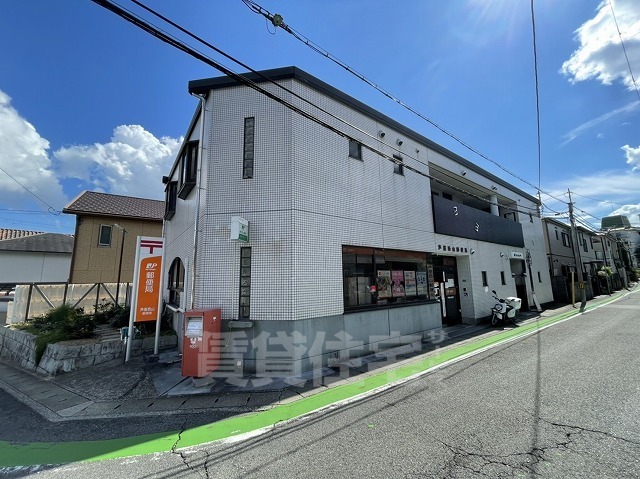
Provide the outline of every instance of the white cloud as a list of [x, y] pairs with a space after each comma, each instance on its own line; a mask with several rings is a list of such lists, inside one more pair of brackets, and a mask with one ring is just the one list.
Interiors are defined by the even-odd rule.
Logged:
[[631, 69], [635, 72], [640, 71], [640, 11], [636, 0], [608, 0], [601, 3], [598, 7], [596, 15], [577, 29], [576, 38], [580, 46], [562, 66], [561, 72], [568, 77], [572, 83], [593, 79], [607, 85], [619, 80], [630, 90], [635, 89], [629, 68], [616, 26], [609, 1], [611, 1], [619, 29], [622, 34], [627, 56], [631, 65]]
[[[3, 207], [15, 208], [32, 205], [34, 201], [38, 203], [38, 208], [47, 209], [43, 201], [54, 208], [60, 210], [68, 200], [63, 193], [61, 184], [55, 176], [52, 163], [48, 153], [49, 142], [40, 136], [33, 125], [20, 116], [16, 109], [11, 106], [11, 99], [7, 94], [0, 90], [0, 167], [5, 171], [0, 171], [0, 191], [2, 191], [2, 203]], [[42, 199], [42, 201], [37, 200], [34, 195]], [[25, 188], [29, 189], [33, 194], [29, 193]]]
[[633, 148], [628, 145], [624, 145], [621, 149], [625, 151], [627, 164], [632, 166], [633, 171], [640, 170], [640, 146]]
[[571, 130], [563, 136], [564, 140], [561, 146], [563, 146], [570, 142], [592, 128], [618, 115], [632, 112], [639, 108], [640, 104], [636, 101], [633, 101], [622, 107], [612, 110], [594, 119], [588, 121]]
[[583, 175], [562, 180], [546, 186], [545, 191], [562, 201], [543, 196], [543, 200], [546, 206], [544, 214], [553, 214], [554, 211], [567, 213], [568, 209], [568, 196], [567, 189], [570, 187], [576, 215], [596, 227], [600, 228], [600, 218], [618, 214], [626, 214], [632, 223], [636, 222], [640, 207], [639, 201], [640, 187], [640, 176], [627, 171], [615, 170], [594, 172], [588, 175]]
[[80, 179], [90, 185], [89, 189], [117, 194], [158, 199], [163, 198], [164, 187], [161, 181], [162, 175], [169, 172], [182, 140], [168, 137], [157, 138], [139, 125], [122, 125], [115, 128], [110, 142], [102, 144], [70, 146], [58, 149], [54, 155], [61, 165], [61, 173], [64, 177]]

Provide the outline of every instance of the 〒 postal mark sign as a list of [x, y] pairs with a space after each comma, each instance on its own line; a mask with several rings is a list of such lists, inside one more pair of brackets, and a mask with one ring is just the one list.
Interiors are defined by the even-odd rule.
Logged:
[[162, 264], [164, 244], [164, 238], [144, 237], [139, 237], [138, 246], [136, 253], [137, 284], [136, 286], [137, 297], [134, 322], [155, 321], [158, 319], [162, 285]]

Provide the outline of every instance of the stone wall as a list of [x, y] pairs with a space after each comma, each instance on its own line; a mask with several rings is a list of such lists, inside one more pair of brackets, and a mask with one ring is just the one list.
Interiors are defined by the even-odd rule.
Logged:
[[[35, 364], [35, 336], [26, 332], [5, 327], [0, 329], [0, 357], [14, 362], [25, 368], [44, 374], [54, 376], [62, 373], [86, 368], [121, 357], [124, 353], [124, 343], [119, 340], [101, 342], [97, 340], [73, 341], [48, 344], [39, 364]], [[132, 346], [132, 354], [136, 355], [154, 352], [155, 337], [146, 337], [142, 339], [134, 340]], [[172, 348], [177, 346], [177, 335], [160, 336], [160, 349]]]

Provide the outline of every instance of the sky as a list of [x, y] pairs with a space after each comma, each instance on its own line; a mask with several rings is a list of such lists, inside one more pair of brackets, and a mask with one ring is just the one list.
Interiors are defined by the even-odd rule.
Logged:
[[[564, 218], [570, 189], [579, 221], [598, 227], [603, 216], [625, 213], [634, 226], [640, 223], [640, 0], [534, 0], [539, 103], [537, 108], [531, 0], [322, 0], [255, 0], [263, 9], [282, 15], [285, 23], [447, 131], [449, 135], [389, 99], [248, 8], [242, 1], [145, 0], [145, 4], [256, 70], [295, 65], [535, 196], [542, 189], [543, 215]], [[0, 227], [73, 234], [76, 217], [60, 211], [85, 190], [157, 199], [165, 198], [161, 177], [168, 173], [198, 104], [187, 90], [189, 80], [221, 76], [217, 70], [162, 42], [90, 0], [0, 2]], [[117, 3], [171, 33], [176, 31], [128, 0]], [[238, 73], [246, 70], [189, 39], [189, 44]], [[540, 111], [540, 155], [536, 110]], [[453, 137], [483, 154], [476, 154]]]

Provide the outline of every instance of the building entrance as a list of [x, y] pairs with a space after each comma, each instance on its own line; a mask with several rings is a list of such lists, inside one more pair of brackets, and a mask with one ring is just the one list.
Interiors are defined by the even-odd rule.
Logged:
[[448, 326], [461, 323], [461, 316], [459, 294], [459, 289], [456, 260], [456, 257], [434, 256], [433, 259], [434, 277], [434, 281], [437, 285], [436, 289], [436, 293], [441, 302], [442, 322]]

